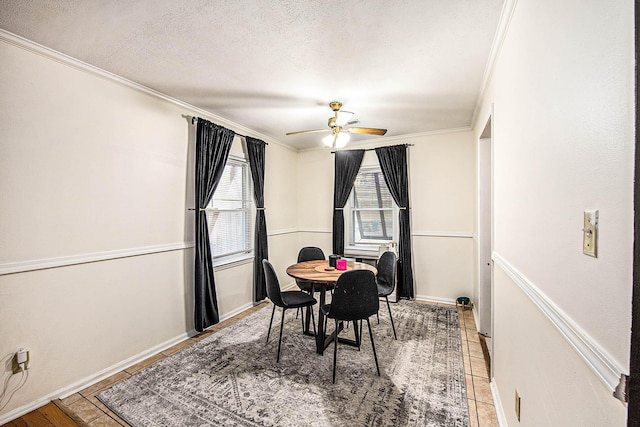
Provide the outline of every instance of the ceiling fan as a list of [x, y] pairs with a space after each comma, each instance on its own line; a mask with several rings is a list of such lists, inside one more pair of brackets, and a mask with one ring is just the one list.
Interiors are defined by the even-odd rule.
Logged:
[[319, 129], [291, 132], [285, 134], [290, 135], [324, 132], [330, 132], [330, 134], [323, 138], [323, 142], [326, 146], [334, 148], [341, 148], [345, 146], [350, 139], [350, 133], [354, 133], [374, 135], [386, 135], [387, 129], [356, 127], [346, 127], [359, 122], [357, 120], [349, 121], [354, 113], [352, 112], [341, 110], [342, 103], [337, 101], [329, 103], [330, 108], [334, 112], [334, 116], [328, 119], [328, 123], [329, 129]]

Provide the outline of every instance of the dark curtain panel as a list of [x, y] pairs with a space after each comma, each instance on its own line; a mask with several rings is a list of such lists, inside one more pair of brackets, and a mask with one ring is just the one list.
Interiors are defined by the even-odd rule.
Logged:
[[399, 240], [398, 244], [399, 260], [399, 270], [398, 291], [400, 297], [409, 298], [414, 298], [411, 245], [410, 212], [408, 184], [407, 145], [398, 145], [396, 146], [376, 148], [375, 150], [379, 161], [380, 166], [393, 199], [400, 209], [399, 216]]
[[258, 302], [266, 298], [266, 288], [265, 277], [262, 262], [263, 259], [268, 259], [268, 248], [264, 202], [265, 152], [266, 142], [250, 137], [246, 137], [246, 144], [253, 182], [254, 194], [256, 205], [256, 219], [255, 228], [254, 251], [255, 256], [254, 265], [254, 301]]
[[363, 159], [364, 154], [364, 150], [335, 151], [334, 197], [333, 208], [333, 254], [340, 255], [344, 255], [344, 220], [343, 209], [347, 201], [352, 189]]
[[196, 136], [196, 165], [195, 188], [196, 211], [195, 264], [195, 329], [200, 332], [219, 322], [219, 317], [210, 244], [206, 214], [205, 210], [213, 195], [225, 167], [235, 133], [230, 130], [198, 117]]

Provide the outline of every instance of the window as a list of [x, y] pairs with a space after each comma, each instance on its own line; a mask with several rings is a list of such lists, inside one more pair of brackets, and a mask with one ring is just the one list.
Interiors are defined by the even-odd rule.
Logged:
[[229, 157], [222, 176], [211, 201], [206, 209], [209, 232], [210, 243], [214, 265], [224, 264], [244, 258], [253, 251], [252, 216], [252, 193], [250, 172], [248, 162]]
[[349, 220], [347, 222], [348, 235], [347, 240], [347, 246], [364, 246], [368, 245], [376, 248], [380, 244], [394, 240], [397, 227], [397, 208], [389, 191], [380, 167], [362, 167], [355, 181], [348, 205]]

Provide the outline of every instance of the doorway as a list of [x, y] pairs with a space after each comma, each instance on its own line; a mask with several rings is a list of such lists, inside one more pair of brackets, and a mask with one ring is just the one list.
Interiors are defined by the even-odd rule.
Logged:
[[[636, 62], [635, 79], [635, 107], [636, 129], [635, 135], [634, 202], [634, 234], [633, 255], [632, 314], [630, 361], [630, 366], [626, 394], [628, 400], [627, 427], [640, 427], [640, 421], [640, 166], [640, 136], [637, 129], [637, 125], [640, 120], [639, 98], [640, 94], [640, 80], [638, 76], [637, 60]], [[638, 55], [638, 49], [640, 38], [639, 24], [640, 20], [640, 2], [635, 0], [635, 41], [636, 59]]]
[[[487, 122], [478, 142], [478, 296], [478, 308], [479, 332], [485, 339], [486, 346], [490, 359], [493, 353], [492, 344], [493, 327], [492, 298], [493, 268], [491, 258], [493, 247], [493, 219], [492, 215], [493, 201], [492, 168], [493, 156], [492, 127], [492, 115]], [[492, 369], [490, 369], [490, 377], [492, 377]]]

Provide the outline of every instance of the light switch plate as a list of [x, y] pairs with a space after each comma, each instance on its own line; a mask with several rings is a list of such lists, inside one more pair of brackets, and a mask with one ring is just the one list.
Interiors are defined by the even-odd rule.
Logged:
[[598, 228], [599, 213], [598, 210], [585, 210], [584, 213], [583, 240], [583, 253], [588, 256], [597, 257]]

